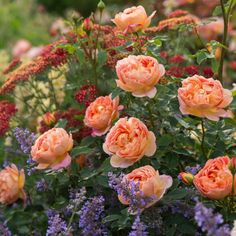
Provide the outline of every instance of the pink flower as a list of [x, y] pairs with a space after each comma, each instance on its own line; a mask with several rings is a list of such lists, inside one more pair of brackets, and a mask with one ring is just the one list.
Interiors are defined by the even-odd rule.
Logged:
[[228, 156], [222, 156], [224, 157], [220, 157], [213, 159], [208, 160], [203, 168], [203, 169], [200, 170], [198, 174], [194, 176], [194, 181], [193, 179], [194, 184], [200, 193], [204, 196], [210, 199], [214, 199], [217, 200], [222, 199], [231, 194], [232, 192], [233, 180], [233, 176], [228, 167], [230, 163], [230, 160]]
[[154, 16], [156, 12], [154, 12], [148, 17], [144, 8], [142, 6], [134, 7], [128, 8], [121, 12], [115, 15], [115, 17], [112, 21], [119, 29], [123, 31], [136, 32], [142, 29], [145, 29], [150, 25], [152, 17]]
[[[155, 197], [151, 203], [144, 207], [147, 208], [156, 203], [156, 202], [161, 200], [167, 190], [167, 189], [171, 187], [173, 182], [172, 177], [167, 175], [159, 175], [159, 174], [158, 170], [155, 170], [152, 166], [148, 165], [141, 167], [134, 170], [130, 173], [124, 176], [124, 180], [125, 179], [131, 182], [138, 183], [139, 185], [139, 189], [143, 192], [144, 196], [149, 197], [157, 196]], [[130, 204], [121, 196], [119, 196], [119, 200], [125, 205]]]
[[32, 46], [30, 42], [24, 39], [21, 39], [17, 41], [14, 46], [12, 50], [12, 53], [13, 57], [20, 57], [30, 50]]
[[178, 98], [180, 106], [180, 111], [185, 115], [193, 115], [199, 117], [205, 117], [209, 119], [214, 121], [218, 121], [220, 117], [230, 117], [230, 113], [224, 109], [231, 103], [233, 99], [232, 94], [229, 90], [223, 88], [220, 82], [211, 78], [207, 79], [203, 77], [198, 75], [193, 76], [188, 78], [182, 81], [182, 87], [178, 89]]
[[62, 168], [68, 167], [69, 166], [71, 162], [71, 158], [68, 153], [72, 148], [73, 146], [73, 142], [72, 135], [67, 133], [63, 128], [54, 128], [49, 130], [40, 136], [35, 142], [34, 146], [32, 146], [31, 153], [33, 160], [37, 162], [38, 164], [37, 169], [42, 169], [51, 168], [55, 170]]
[[22, 169], [19, 171], [16, 166], [17, 165], [12, 164], [12, 165], [7, 167], [4, 169], [0, 171], [0, 203], [5, 204], [11, 204], [18, 200], [20, 198], [21, 198], [26, 201], [26, 195], [23, 189], [25, 183], [25, 179], [24, 170]]
[[92, 135], [96, 136], [100, 136], [104, 134], [109, 130], [111, 126], [113, 121], [119, 117], [119, 112], [123, 107], [119, 105], [119, 98], [117, 97], [113, 99], [112, 99], [111, 95], [109, 96], [104, 96], [98, 97], [95, 101], [90, 104], [86, 111], [84, 121], [85, 125], [93, 129], [93, 131]]
[[155, 144], [156, 139], [154, 133], [148, 130], [144, 123], [143, 123], [137, 118], [132, 117], [130, 118], [123, 118], [119, 119], [115, 125], [111, 129], [107, 135], [105, 141], [103, 145], [103, 149], [107, 154], [111, 155], [111, 165], [114, 167], [126, 168], [132, 165], [139, 160], [145, 155], [150, 156], [154, 155], [156, 148], [156, 142]]
[[128, 57], [118, 61], [116, 67], [116, 72], [119, 79], [120, 80], [116, 80], [117, 86], [124, 90], [128, 92], [132, 92], [132, 95], [138, 97], [143, 97], [147, 96], [153, 98], [157, 91], [155, 86], [163, 75], [165, 74], [165, 69], [163, 65], [158, 63], [156, 59], [152, 57], [139, 55], [140, 56], [128, 56]]

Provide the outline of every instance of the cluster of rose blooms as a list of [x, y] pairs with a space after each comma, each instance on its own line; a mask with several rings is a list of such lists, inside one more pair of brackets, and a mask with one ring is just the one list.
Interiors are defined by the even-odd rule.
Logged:
[[[85, 113], [84, 124], [88, 127], [92, 129], [92, 136], [99, 136], [106, 135], [103, 145], [103, 151], [110, 156], [110, 165], [116, 168], [126, 168], [131, 166], [140, 160], [145, 156], [150, 157], [154, 155], [157, 147], [156, 142], [156, 138], [153, 132], [148, 130], [147, 126], [140, 120], [134, 117], [129, 117], [119, 118], [120, 111], [124, 108], [119, 102], [119, 97], [112, 98], [112, 95], [97, 97], [87, 108]], [[183, 80], [182, 85], [178, 90], [179, 107], [182, 114], [205, 118], [213, 121], [217, 121], [222, 117], [231, 117], [232, 113], [227, 108], [233, 100], [232, 93], [228, 90], [223, 88], [220, 82], [211, 78], [208, 79], [198, 75], [194, 75]], [[139, 98], [145, 97], [154, 98], [157, 92], [156, 86], [160, 80], [165, 74], [165, 67], [152, 57], [143, 55], [132, 55], [118, 61], [116, 65], [116, 70], [117, 78], [116, 83], [119, 88]], [[228, 155], [207, 161], [204, 167], [194, 176], [187, 173], [181, 173], [182, 179], [187, 183], [192, 181], [202, 195], [211, 199], [222, 199], [228, 196], [236, 194], [236, 177], [235, 172], [236, 166], [236, 162], [235, 158], [230, 159]], [[36, 168], [41, 170], [49, 168], [55, 171], [60, 169], [69, 167], [71, 163], [71, 157], [69, 153], [73, 147], [73, 140], [72, 135], [62, 128], [52, 128], [39, 136], [32, 147], [31, 152], [32, 159], [38, 164]], [[156, 196], [155, 200], [146, 207], [148, 207], [161, 199], [168, 188], [172, 187], [172, 177], [167, 175], [160, 175], [158, 171], [151, 166], [143, 166], [124, 176], [124, 180], [138, 183], [140, 190], [146, 196]], [[23, 170], [19, 171], [15, 165], [7, 167], [0, 172], [0, 202], [6, 204], [12, 203], [19, 198], [25, 199], [26, 195], [23, 189], [25, 180]], [[148, 18], [143, 7], [139, 6], [130, 8], [121, 13], [117, 14], [113, 21], [119, 29], [134, 32], [148, 27], [153, 14]], [[120, 195], [119, 197], [120, 201], [125, 204], [129, 204]]]

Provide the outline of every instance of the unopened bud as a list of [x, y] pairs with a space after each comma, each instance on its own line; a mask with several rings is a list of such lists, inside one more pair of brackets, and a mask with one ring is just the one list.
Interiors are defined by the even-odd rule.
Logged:
[[103, 11], [104, 10], [106, 6], [104, 2], [101, 0], [100, 1], [97, 6], [100, 11]]
[[85, 18], [82, 25], [83, 29], [83, 30], [88, 31], [92, 30], [93, 26], [93, 24], [91, 20], [89, 19], [91, 18]]
[[47, 126], [50, 126], [56, 122], [56, 117], [55, 119], [54, 113], [48, 112], [43, 115], [43, 120]]
[[187, 185], [191, 185], [193, 182], [194, 175], [190, 174], [192, 173], [185, 172], [181, 172], [178, 177], [179, 177], [179, 178], [183, 183]]

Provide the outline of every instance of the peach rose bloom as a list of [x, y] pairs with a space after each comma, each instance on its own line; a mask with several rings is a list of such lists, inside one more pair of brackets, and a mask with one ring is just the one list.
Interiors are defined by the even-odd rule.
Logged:
[[194, 178], [193, 182], [195, 186], [202, 195], [210, 199], [218, 200], [224, 198], [232, 193], [233, 180], [233, 176], [231, 172], [228, 167], [230, 162], [230, 160], [228, 156], [224, 156], [208, 160], [205, 165]]
[[137, 118], [132, 117], [130, 118], [123, 118], [119, 119], [115, 125], [111, 129], [107, 135], [105, 141], [103, 145], [103, 151], [112, 156], [110, 162], [113, 167], [127, 168], [132, 165], [139, 160], [145, 155], [148, 156], [152, 156], [156, 151], [156, 139], [154, 133], [148, 130], [144, 123], [143, 123]]
[[20, 198], [24, 200], [25, 202], [26, 198], [26, 195], [23, 189], [25, 182], [25, 176], [23, 168], [19, 171], [16, 165], [12, 164], [12, 165], [7, 167], [4, 169], [0, 171], [0, 203], [5, 204], [11, 204], [18, 200]]
[[[154, 197], [152, 202], [146, 206], [144, 207], [147, 208], [154, 204], [162, 198], [165, 193], [167, 189], [171, 187], [173, 182], [172, 177], [167, 175], [159, 175], [159, 172], [149, 165], [145, 166], [141, 167], [134, 170], [130, 173], [124, 176], [124, 180], [129, 180], [127, 181], [137, 183], [139, 184], [139, 188], [146, 197]], [[119, 196], [119, 200], [120, 200], [122, 204], [128, 205], [129, 203], [121, 196]]]
[[198, 75], [193, 76], [188, 78], [182, 81], [182, 87], [178, 89], [178, 98], [180, 106], [180, 111], [185, 115], [191, 115], [199, 117], [204, 117], [214, 121], [218, 121], [220, 117], [231, 117], [230, 112], [224, 109], [231, 103], [233, 99], [231, 91], [223, 88], [220, 81], [212, 79], [213, 78], [208, 79]]
[[110, 128], [112, 124], [113, 121], [119, 117], [119, 111], [123, 109], [123, 106], [119, 106], [119, 98], [117, 97], [113, 99], [112, 99], [111, 95], [107, 96], [104, 96], [98, 97], [95, 101], [90, 104], [86, 111], [85, 116], [84, 122], [86, 126], [87, 126], [93, 129], [92, 135], [95, 136], [101, 136], [107, 132]]
[[72, 135], [67, 133], [63, 128], [54, 128], [49, 130], [40, 136], [35, 142], [34, 146], [32, 146], [31, 152], [32, 158], [34, 161], [38, 163], [37, 169], [43, 169], [50, 168], [55, 170], [67, 167], [69, 166], [71, 162], [71, 158], [68, 153], [72, 148], [73, 146], [73, 142]]
[[202, 37], [207, 40], [212, 40], [217, 39], [218, 36], [222, 34], [223, 34], [224, 28], [224, 22], [222, 18], [215, 18], [214, 21], [209, 21], [209, 19], [206, 19], [206, 23], [202, 22], [204, 23], [200, 25], [197, 27], [198, 32], [200, 35]]
[[111, 20], [117, 27], [119, 29], [123, 31], [136, 32], [140, 30], [145, 29], [150, 25], [152, 19], [156, 12], [155, 10], [149, 17], [148, 17], [144, 8], [142, 6], [134, 7], [136, 6], [129, 8], [128, 8], [121, 12], [115, 15], [115, 18]]
[[157, 91], [155, 86], [163, 75], [165, 74], [165, 69], [163, 65], [158, 63], [158, 62], [155, 58], [148, 56], [141, 56], [143, 55], [136, 56], [130, 55], [128, 57], [118, 61], [116, 65], [116, 72], [119, 80], [116, 80], [117, 86], [124, 90], [128, 92], [132, 92], [132, 95], [138, 97], [143, 97], [147, 96], [153, 98]]

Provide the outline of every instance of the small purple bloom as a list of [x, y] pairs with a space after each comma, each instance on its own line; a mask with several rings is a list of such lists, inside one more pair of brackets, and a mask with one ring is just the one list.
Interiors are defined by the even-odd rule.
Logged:
[[187, 166], [185, 169], [185, 171], [192, 174], [192, 175], [196, 175], [198, 173], [201, 168], [202, 167], [198, 164], [194, 167]]
[[37, 191], [41, 192], [45, 192], [47, 190], [48, 186], [47, 181], [46, 183], [45, 179], [41, 179], [41, 180], [36, 182], [36, 185]]

